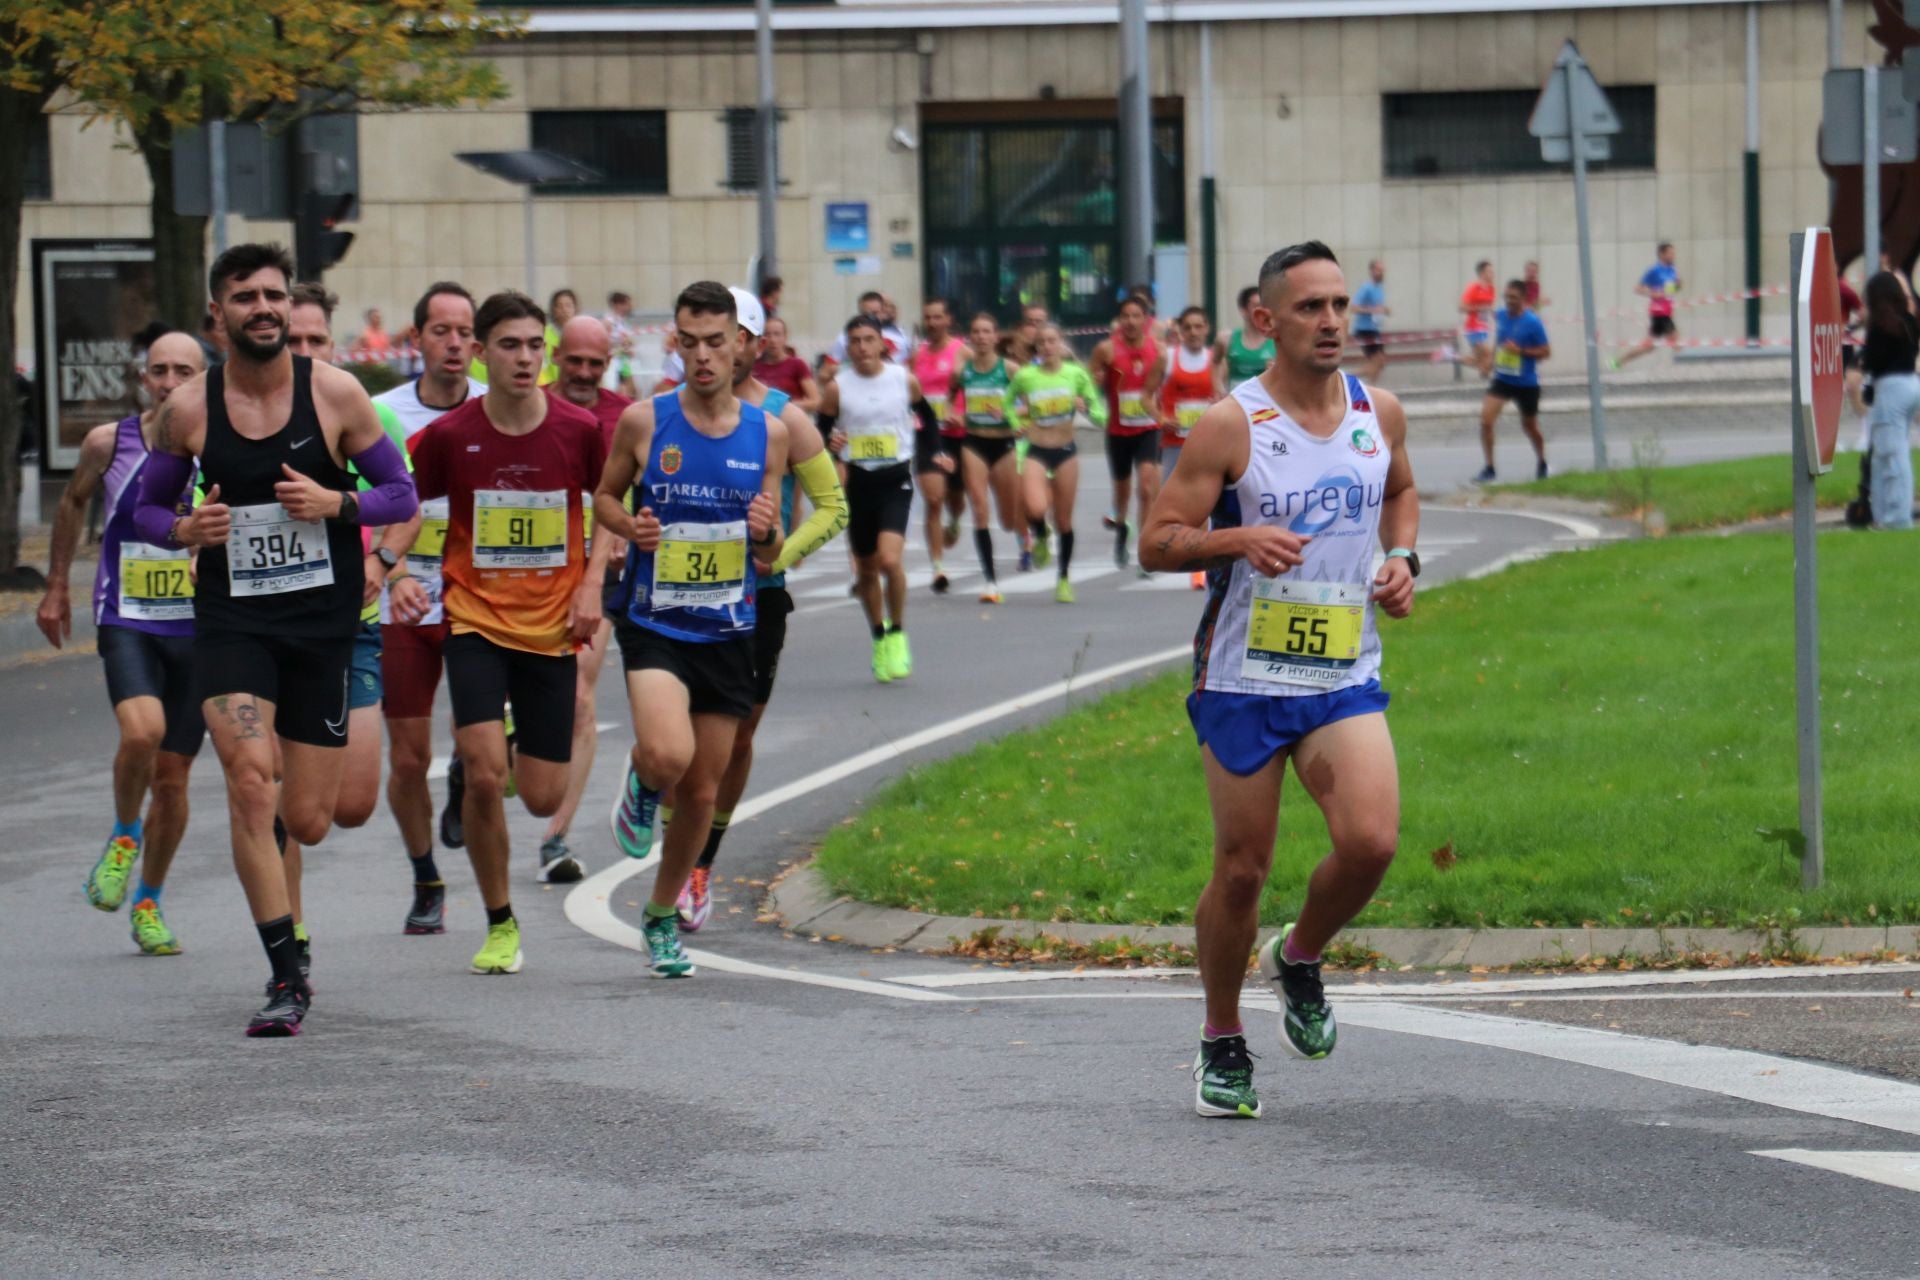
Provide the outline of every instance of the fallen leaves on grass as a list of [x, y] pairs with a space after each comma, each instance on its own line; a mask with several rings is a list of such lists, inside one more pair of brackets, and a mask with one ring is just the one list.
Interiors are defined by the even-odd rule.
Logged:
[[1444, 873], [1452, 869], [1458, 861], [1453, 844], [1450, 840], [1441, 846], [1433, 850], [1430, 855], [1433, 866], [1439, 871]]

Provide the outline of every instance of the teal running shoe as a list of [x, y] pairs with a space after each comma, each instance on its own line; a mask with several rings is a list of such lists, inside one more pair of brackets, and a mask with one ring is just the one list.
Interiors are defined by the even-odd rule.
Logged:
[[1193, 1075], [1196, 1083], [1195, 1110], [1200, 1116], [1258, 1119], [1261, 1114], [1261, 1104], [1253, 1084], [1252, 1056], [1242, 1035], [1232, 1035], [1202, 1040], [1194, 1062]]
[[1320, 963], [1290, 963], [1283, 958], [1282, 947], [1295, 926], [1290, 923], [1258, 953], [1259, 968], [1263, 976], [1274, 988], [1281, 1001], [1281, 1030], [1283, 1043], [1292, 1054], [1308, 1060], [1325, 1059], [1334, 1050], [1337, 1038], [1337, 1026], [1333, 1012], [1324, 995]]
[[653, 840], [653, 830], [661, 797], [658, 791], [644, 786], [629, 761], [621, 802], [613, 814], [612, 825], [616, 843], [628, 857], [644, 858], [650, 853]]
[[679, 936], [679, 920], [677, 912], [660, 918], [646, 917], [643, 926], [643, 934], [648, 947], [651, 973], [655, 978], [680, 978], [692, 976], [695, 971], [695, 966], [683, 948]]

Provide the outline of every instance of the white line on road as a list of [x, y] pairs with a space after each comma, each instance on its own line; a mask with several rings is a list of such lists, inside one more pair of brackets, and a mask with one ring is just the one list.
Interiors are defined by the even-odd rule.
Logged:
[[1908, 1191], [1920, 1192], [1920, 1152], [1840, 1151], [1816, 1151], [1794, 1148], [1751, 1151], [1750, 1154], [1787, 1161], [1870, 1181]]

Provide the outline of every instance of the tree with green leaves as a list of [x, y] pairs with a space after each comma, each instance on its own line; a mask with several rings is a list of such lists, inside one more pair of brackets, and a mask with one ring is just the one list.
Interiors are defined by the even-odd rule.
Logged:
[[[257, 121], [281, 130], [313, 110], [402, 110], [446, 107], [504, 97], [507, 88], [495, 67], [478, 54], [487, 43], [518, 35], [519, 19], [477, 0], [383, 0], [377, 3], [302, 0], [0, 0], [0, 365], [12, 370], [17, 348], [13, 326], [28, 129], [34, 115], [55, 101], [123, 126], [150, 173], [157, 306], [163, 321], [194, 332], [205, 307], [207, 218], [178, 215], [172, 209], [174, 145], [178, 132], [216, 120]], [[0, 396], [0, 574], [19, 562], [19, 418], [11, 392]]]

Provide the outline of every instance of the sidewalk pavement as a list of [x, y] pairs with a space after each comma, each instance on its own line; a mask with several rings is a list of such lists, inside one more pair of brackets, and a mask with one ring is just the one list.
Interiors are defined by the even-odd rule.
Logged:
[[[1886, 952], [1920, 954], [1920, 929], [1913, 926], [1808, 927], [1788, 938], [1748, 930], [1714, 929], [1667, 930], [1575, 927], [1530, 929], [1388, 928], [1346, 930], [1341, 941], [1377, 952], [1393, 964], [1429, 968], [1565, 965], [1629, 954], [1646, 960], [1666, 955], [1716, 953], [1734, 958], [1783, 953], [1789, 946], [1806, 955], [1835, 958]], [[1192, 949], [1195, 941], [1192, 926], [1152, 926], [937, 916], [863, 903], [834, 893], [810, 862], [795, 868], [771, 886], [766, 907], [788, 931], [860, 947], [942, 953], [983, 930], [998, 929], [998, 939], [1009, 941], [1049, 938], [1080, 945], [1123, 938], [1137, 944], [1172, 944]]]
[[[72, 598], [72, 634], [61, 650], [54, 650], [36, 624], [36, 613], [40, 600], [38, 593], [14, 592], [0, 594], [0, 669], [14, 665], [19, 661], [34, 658], [52, 658], [77, 653], [92, 654], [95, 630], [92, 618], [92, 592], [97, 563], [95, 548], [86, 548], [75, 558], [70, 579]], [[37, 566], [44, 568], [44, 557]]]

